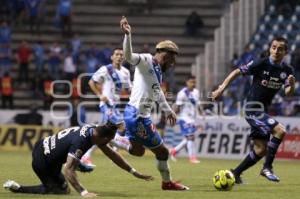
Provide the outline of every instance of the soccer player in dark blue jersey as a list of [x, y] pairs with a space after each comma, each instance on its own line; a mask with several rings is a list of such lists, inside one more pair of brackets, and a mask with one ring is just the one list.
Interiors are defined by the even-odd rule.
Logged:
[[[272, 165], [278, 148], [286, 133], [285, 127], [267, 114], [267, 109], [276, 93], [284, 86], [286, 95], [293, 95], [295, 88], [295, 79], [292, 68], [283, 62], [283, 58], [287, 53], [288, 47], [288, 43], [286, 39], [281, 37], [277, 37], [271, 42], [269, 51], [270, 56], [265, 58], [252, 61], [247, 64], [242, 66], [230, 73], [221, 85], [216, 90], [212, 92], [212, 99], [215, 100], [220, 97], [229, 84], [240, 75], [249, 75], [253, 76], [253, 81], [244, 108], [246, 120], [251, 125], [251, 131], [250, 136], [253, 140], [254, 148], [240, 164], [234, 169], [232, 171], [236, 178], [237, 183], [242, 183], [240, 176], [244, 171], [258, 162], [261, 158], [265, 156], [265, 162], [260, 174], [268, 179], [268, 180], [277, 182], [281, 180], [274, 174]], [[269, 138], [272, 133], [272, 139]]]
[[[113, 161], [116, 165], [132, 174], [136, 177], [145, 180], [152, 180], [153, 177], [141, 174], [132, 167], [116, 152], [111, 149], [107, 144], [114, 138], [117, 128], [118, 127], [110, 122], [102, 126], [95, 126], [87, 125], [80, 127], [73, 127], [65, 129], [54, 135], [46, 138], [36, 143], [32, 153], [33, 160], [32, 161], [32, 167], [36, 175], [38, 176], [42, 183], [41, 185], [33, 186], [26, 186], [20, 185], [14, 181], [10, 180], [4, 183], [3, 187], [13, 192], [20, 193], [47, 194], [67, 194], [71, 192], [67, 182], [68, 181], [79, 194], [84, 197], [93, 197], [97, 194], [87, 191], [79, 182], [75, 170], [79, 164], [81, 157], [91, 146], [96, 145], [101, 149], [103, 153]], [[61, 170], [63, 164], [65, 164], [64, 175], [62, 174]]]

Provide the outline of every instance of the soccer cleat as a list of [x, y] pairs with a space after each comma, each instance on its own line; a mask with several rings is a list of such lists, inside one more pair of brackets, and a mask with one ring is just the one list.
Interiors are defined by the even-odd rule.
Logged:
[[171, 150], [170, 148], [170, 159], [174, 162], [176, 162], [177, 161], [176, 154], [177, 153], [175, 149], [176, 148], [172, 148]]
[[90, 167], [96, 167], [96, 165], [92, 163], [92, 161], [90, 157], [82, 157], [81, 160], [82, 163]]
[[260, 175], [268, 179], [269, 181], [278, 182], [280, 181], [280, 178], [275, 175], [272, 170], [273, 169], [265, 168], [261, 170]]
[[171, 181], [169, 182], [162, 182], [162, 189], [165, 190], [181, 191], [189, 190], [189, 187], [186, 186], [181, 184], [178, 182]]
[[234, 176], [235, 178], [235, 184], [244, 184], [244, 183], [240, 175], [236, 175], [233, 169], [230, 169], [230, 170]]
[[191, 158], [190, 157], [189, 162], [192, 164], [196, 164], [200, 163], [200, 160], [199, 160], [195, 157]]
[[76, 170], [84, 173], [87, 172], [92, 172], [93, 171], [95, 166], [91, 166], [84, 163], [80, 161], [76, 169]]
[[7, 180], [9, 181], [6, 181], [3, 185], [4, 188], [9, 190], [12, 191], [17, 191], [20, 187], [20, 185], [16, 182], [11, 180]]

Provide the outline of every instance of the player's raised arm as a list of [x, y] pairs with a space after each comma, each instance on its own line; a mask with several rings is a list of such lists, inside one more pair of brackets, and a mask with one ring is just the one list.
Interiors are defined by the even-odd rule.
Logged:
[[294, 76], [293, 75], [289, 75], [286, 81], [285, 90], [285, 94], [288, 96], [290, 96], [294, 94], [295, 92], [295, 81], [296, 81]]
[[133, 65], [137, 65], [138, 64], [140, 60], [140, 56], [137, 54], [132, 52], [131, 32], [131, 28], [125, 16], [123, 16], [120, 22], [120, 25], [121, 29], [125, 34], [123, 44], [123, 48], [124, 54], [126, 61]]
[[70, 183], [79, 194], [84, 197], [93, 197], [97, 196], [97, 194], [90, 192], [89, 192], [80, 184], [76, 173], [75, 170], [77, 167], [79, 163], [79, 160], [69, 155], [68, 155], [64, 170], [65, 176]]
[[102, 150], [104, 154], [108, 157], [117, 165], [124, 170], [131, 173], [132, 174], [137, 178], [142, 179], [148, 181], [153, 180], [153, 178], [154, 177], [142, 174], [141, 174], [128, 164], [126, 160], [120, 155], [116, 152], [111, 149], [108, 145], [98, 145], [98, 147]]
[[236, 69], [230, 73], [223, 82], [216, 90], [212, 92], [212, 100], [215, 100], [221, 96], [224, 91], [232, 81], [238, 77], [238, 76], [242, 74], [241, 70], [240, 69]]

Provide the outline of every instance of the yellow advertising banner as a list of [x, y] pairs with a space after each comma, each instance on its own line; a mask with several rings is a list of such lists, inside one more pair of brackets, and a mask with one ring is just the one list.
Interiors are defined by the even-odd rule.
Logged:
[[39, 140], [44, 138], [45, 137], [50, 136], [60, 131], [61, 129], [57, 127], [45, 127], [41, 126], [25, 125], [0, 125], [0, 151], [8, 151], [6, 150], [13, 151], [17, 151], [21, 150], [26, 151], [30, 151], [32, 150], [35, 143]]

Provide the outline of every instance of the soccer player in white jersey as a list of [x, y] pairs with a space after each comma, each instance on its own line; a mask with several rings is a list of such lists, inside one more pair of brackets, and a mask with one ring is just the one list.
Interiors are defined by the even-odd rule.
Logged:
[[[130, 74], [129, 70], [122, 66], [124, 59], [123, 49], [119, 48], [115, 48], [111, 57], [112, 63], [108, 65], [102, 66], [95, 72], [89, 82], [89, 86], [96, 96], [98, 96], [100, 103], [99, 105], [102, 118], [101, 125], [106, 124], [108, 120], [114, 123], [118, 123], [123, 120], [122, 114], [121, 114], [119, 109], [120, 105], [120, 95], [122, 91], [130, 92], [131, 87]], [[111, 142], [112, 145], [117, 147], [128, 151], [130, 143], [129, 144], [128, 138], [119, 135], [124, 135], [125, 127], [124, 123], [120, 124], [115, 137]], [[82, 157], [82, 162], [89, 166], [95, 166], [91, 160], [91, 153], [98, 147], [94, 146]]]
[[198, 130], [195, 124], [199, 111], [199, 91], [195, 88], [196, 82], [195, 76], [189, 76], [186, 82], [186, 86], [178, 92], [176, 102], [175, 111], [178, 115], [178, 123], [180, 127], [181, 133], [184, 137], [184, 138], [176, 147], [172, 148], [170, 152], [172, 160], [176, 161], [175, 157], [178, 152], [186, 146], [188, 151], [189, 159], [190, 163], [196, 164], [201, 162], [196, 158], [195, 137], [195, 132]]
[[178, 51], [177, 45], [173, 42], [168, 40], [158, 43], [156, 47], [156, 52], [154, 56], [150, 54], [137, 54], [132, 52], [131, 37], [131, 28], [126, 18], [123, 16], [120, 22], [120, 26], [125, 35], [123, 44], [123, 48], [126, 60], [132, 65], [136, 66], [134, 77], [133, 86], [131, 92], [130, 100], [125, 109], [124, 114], [124, 120], [126, 124], [126, 136], [128, 136], [131, 146], [129, 151], [131, 155], [142, 156], [145, 152], [145, 147], [151, 150], [155, 155], [157, 162], [157, 167], [162, 177], [162, 184], [161, 188], [164, 190], [188, 190], [189, 188], [177, 182], [172, 181], [168, 162], [169, 152], [163, 143], [163, 141], [150, 119], [151, 111], [156, 100], [164, 107], [167, 119], [173, 126], [176, 122], [176, 115], [168, 104], [160, 86], [162, 76], [162, 72], [166, 71], [169, 67], [173, 67]]

